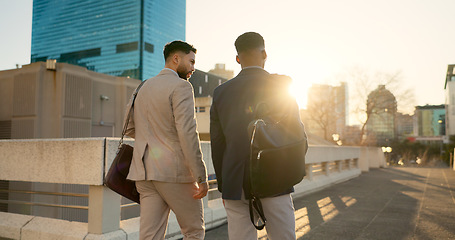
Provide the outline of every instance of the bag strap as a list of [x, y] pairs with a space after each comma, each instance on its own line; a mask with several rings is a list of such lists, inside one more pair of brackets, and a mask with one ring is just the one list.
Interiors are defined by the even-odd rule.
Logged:
[[[260, 197], [255, 196], [253, 192], [250, 193], [249, 206], [250, 218], [252, 223], [257, 230], [262, 230], [265, 226], [266, 222], [266, 218], [263, 209], [262, 204], [259, 198]], [[255, 136], [257, 126], [258, 122], [264, 121], [262, 119], [258, 119], [254, 122], [253, 129], [253, 130], [250, 143], [250, 175], [252, 174], [251, 169], [251, 163], [253, 159], [256, 156], [253, 156], [253, 147]], [[254, 217], [254, 212], [256, 212], [258, 216], [259, 220], [261, 220], [263, 224], [257, 225], [255, 224]], [[251, 190], [253, 189], [251, 185], [251, 177], [250, 179], [250, 186]]]
[[123, 127], [121, 139], [120, 139], [118, 148], [120, 149], [121, 146], [123, 142], [123, 139], [126, 133], [128, 126], [129, 121], [132, 116], [133, 112], [134, 103], [137, 96], [139, 90], [146, 81], [145, 79], [144, 82], [143, 80], [139, 86], [138, 86], [133, 94], [133, 97], [130, 109], [126, 119], [125, 120], [124, 127]]
[[[249, 200], [249, 204], [250, 218], [252, 223], [257, 230], [262, 230], [265, 226], [267, 220], [266, 219], [260, 199], [252, 195]], [[255, 224], [254, 217], [254, 212], [256, 212], [258, 216], [259, 220], [263, 221], [262, 222], [262, 224], [258, 225]]]

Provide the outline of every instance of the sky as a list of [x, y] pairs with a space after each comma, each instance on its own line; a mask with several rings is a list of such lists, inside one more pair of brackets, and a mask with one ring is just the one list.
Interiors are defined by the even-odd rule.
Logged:
[[[379, 72], [386, 73], [401, 72], [401, 86], [406, 89], [412, 89], [415, 97], [414, 101], [402, 107], [398, 101], [398, 107], [412, 112], [414, 105], [437, 104], [444, 104], [444, 82], [448, 64], [455, 64], [455, 16], [453, 12], [455, 0], [282, 0], [278, 1], [274, 0], [187, 0], [186, 31], [186, 40], [197, 48], [196, 68], [205, 71], [212, 69], [216, 63], [223, 63], [237, 74], [241, 70], [235, 59], [234, 41], [240, 34], [250, 31], [258, 32], [264, 37], [268, 56], [265, 68], [268, 72], [288, 75], [293, 78], [301, 107], [305, 109], [307, 88], [316, 83], [337, 85], [343, 75], [355, 68], [359, 68], [369, 72]], [[0, 0], [0, 70], [15, 68], [17, 64], [22, 65], [30, 63], [32, 0], [18, 0], [14, 1]], [[355, 86], [347, 79], [351, 96]]]

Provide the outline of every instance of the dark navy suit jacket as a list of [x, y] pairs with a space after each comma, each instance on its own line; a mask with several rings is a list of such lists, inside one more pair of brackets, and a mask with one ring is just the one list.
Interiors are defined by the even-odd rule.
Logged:
[[[241, 199], [242, 189], [244, 190], [246, 198], [249, 198], [250, 191], [249, 178], [250, 139], [248, 129], [250, 122], [254, 120], [255, 116], [254, 109], [259, 102], [267, 102], [288, 101], [284, 105], [291, 106], [289, 111], [300, 120], [298, 106], [295, 100], [289, 96], [289, 85], [292, 80], [288, 77], [280, 75], [270, 74], [262, 68], [245, 68], [234, 78], [217, 87], [214, 91], [213, 101], [210, 113], [210, 128], [212, 159], [217, 179], [219, 192], [222, 192], [222, 198], [225, 199], [237, 200]], [[290, 189], [288, 193], [293, 191]]]

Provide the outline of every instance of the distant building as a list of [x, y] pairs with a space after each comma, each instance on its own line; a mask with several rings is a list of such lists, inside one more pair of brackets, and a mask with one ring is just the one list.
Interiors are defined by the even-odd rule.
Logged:
[[219, 76], [224, 78], [228, 80], [232, 79], [234, 76], [234, 71], [232, 70], [226, 70], [225, 68], [225, 64], [221, 64], [219, 63], [214, 66], [216, 67], [208, 72]]
[[313, 84], [308, 91], [308, 100], [307, 109], [302, 119], [310, 132], [327, 140], [331, 140], [334, 134], [343, 139], [344, 129], [348, 123], [348, 89], [347, 84], [343, 82], [340, 86], [334, 86], [322, 84]]
[[361, 141], [361, 126], [359, 125], [349, 125], [351, 126], [346, 126], [343, 133], [343, 138], [341, 139], [343, 144], [343, 145], [354, 146], [360, 145]]
[[445, 134], [446, 136], [446, 128], [445, 124], [446, 116], [446, 109], [445, 105], [427, 105], [423, 106], [415, 106], [414, 123], [414, 131], [416, 138], [414, 140], [428, 143], [442, 141]]
[[140, 84], [139, 80], [123, 77], [117, 77], [94, 72], [78, 66], [64, 63], [53, 64], [49, 60], [48, 64], [42, 62], [32, 63], [19, 69], [0, 71], [0, 131], [0, 139], [64, 138], [91, 137], [107, 137], [120, 136], [122, 131], [124, 114], [128, 100], [136, 87]]
[[455, 135], [455, 64], [451, 64], [453, 65], [448, 65], [445, 82], [444, 88], [445, 90], [445, 96], [446, 116], [445, 123], [446, 131], [445, 142], [448, 142], [449, 136]]
[[198, 126], [197, 127], [199, 134], [200, 139], [206, 141], [210, 140], [210, 108], [212, 103], [212, 99], [214, 89], [218, 86], [227, 81], [227, 79], [217, 75], [196, 70], [193, 74], [189, 80], [193, 86], [194, 90], [195, 100], [195, 107], [197, 122]]
[[124, 0], [109, 1], [49, 0], [33, 0], [32, 36], [31, 47], [31, 62], [45, 61], [49, 59], [55, 59], [59, 62], [63, 62], [81, 66], [93, 71], [115, 76], [121, 76], [144, 80], [156, 75], [165, 66], [162, 51], [165, 44], [173, 40], [185, 40], [186, 14], [186, 0], [161, 1], [147, 0], [136, 1]]
[[414, 117], [411, 115], [397, 112], [396, 118], [397, 130], [397, 136], [399, 140], [403, 140], [411, 136], [414, 136]]
[[385, 88], [385, 85], [379, 85], [378, 88], [373, 91], [368, 95], [367, 104], [367, 108], [368, 120], [366, 124], [366, 128], [367, 132], [366, 138], [367, 144], [373, 145], [386, 146], [391, 141], [397, 138], [397, 126], [396, 122], [397, 110], [397, 102], [395, 97], [390, 91]]

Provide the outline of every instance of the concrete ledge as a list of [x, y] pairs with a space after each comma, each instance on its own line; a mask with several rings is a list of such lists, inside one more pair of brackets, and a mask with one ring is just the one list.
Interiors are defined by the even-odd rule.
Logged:
[[104, 150], [105, 138], [82, 138], [78, 139], [43, 139], [21, 140], [0, 140], [0, 159], [2, 159], [2, 166], [0, 169], [0, 180], [37, 182], [50, 183], [76, 184], [99, 185], [103, 184]]
[[139, 239], [139, 231], [140, 221], [140, 217], [136, 217], [138, 218], [133, 218], [121, 221], [120, 224], [120, 228], [124, 231], [126, 235], [128, 240], [135, 239]]
[[83, 239], [86, 240], [116, 240], [139, 239], [139, 237], [135, 238], [127, 238], [127, 237], [124, 231], [120, 230], [118, 230], [116, 231], [107, 233], [99, 235], [95, 234], [89, 234]]
[[[86, 139], [45, 139], [23, 140], [0, 140], [0, 159], [4, 160], [0, 169], [0, 180], [79, 184], [98, 186], [103, 184], [103, 173], [107, 172], [117, 151], [119, 138], [88, 138]], [[88, 224], [55, 219], [0, 212], [0, 238], [19, 239], [119, 239], [139, 239], [139, 217], [122, 221], [108, 233], [99, 235], [93, 234], [88, 234]], [[337, 162], [337, 168], [333, 172], [327, 168], [323, 172], [328, 172], [323, 175], [314, 174], [311, 180], [305, 179], [295, 187], [294, 199], [302, 196], [359, 176], [361, 172], [373, 167], [386, 167], [384, 155], [380, 148], [342, 147], [332, 146], [310, 146], [307, 156], [307, 163], [310, 167], [314, 164], [324, 164], [330, 162]], [[221, 199], [212, 200], [207, 202], [205, 197], [204, 214], [206, 221], [206, 229], [214, 228], [226, 222], [226, 213]], [[167, 238], [181, 238], [179, 227], [174, 215], [171, 214], [168, 227]], [[211, 157], [209, 143], [203, 142], [201, 146], [209, 175], [214, 173]], [[126, 143], [133, 145], [134, 139], [125, 139]], [[353, 159], [357, 159], [358, 164], [352, 165]], [[352, 163], [346, 166], [346, 160]], [[97, 196], [91, 193], [92, 198]], [[114, 199], [111, 195], [110, 200]]]
[[343, 182], [359, 176], [361, 173], [360, 169], [353, 169], [351, 170], [346, 170], [342, 172], [336, 173], [331, 173], [329, 176], [325, 175], [315, 176], [312, 181], [305, 179], [294, 187], [295, 191], [292, 195], [295, 199], [306, 195], [310, 193], [318, 191], [333, 185], [337, 183]]
[[22, 228], [22, 233], [21, 240], [47, 240], [51, 239], [68, 240], [82, 240], [86, 237], [87, 233], [87, 224], [78, 222], [72, 222], [64, 220], [48, 218], [40, 217], [34, 217], [28, 224]]
[[17, 239], [21, 239], [21, 229], [35, 217], [26, 215], [16, 214], [10, 213], [0, 212], [0, 238]]
[[114, 240], [139, 239], [139, 224], [138, 219], [123, 221], [123, 226], [127, 228], [130, 233], [127, 239], [127, 233], [123, 229], [100, 235], [87, 233], [87, 223], [73, 222], [64, 220], [40, 217], [9, 213], [0, 212], [0, 239], [42, 240], [47, 240], [51, 239], [60, 240]]
[[329, 162], [340, 160], [348, 159], [359, 158], [361, 149], [361, 147], [339, 146], [320, 146], [310, 145], [307, 152], [306, 157], [306, 164], [314, 163]]

